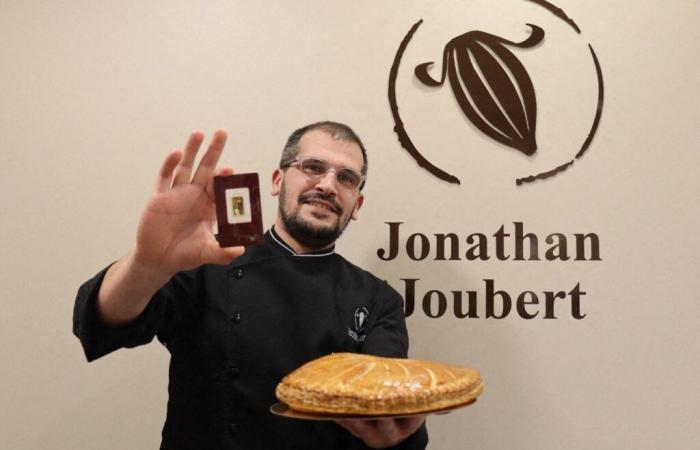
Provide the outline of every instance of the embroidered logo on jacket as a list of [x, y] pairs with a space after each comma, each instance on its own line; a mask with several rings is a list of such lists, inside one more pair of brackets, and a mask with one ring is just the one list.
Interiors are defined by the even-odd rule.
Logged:
[[366, 334], [364, 333], [365, 327], [369, 314], [369, 312], [365, 306], [361, 306], [356, 309], [354, 313], [354, 330], [348, 327], [348, 335], [357, 342], [362, 342], [366, 339]]

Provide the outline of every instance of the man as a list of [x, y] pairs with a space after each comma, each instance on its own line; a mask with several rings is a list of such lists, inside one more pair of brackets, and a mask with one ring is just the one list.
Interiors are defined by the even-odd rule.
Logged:
[[192, 133], [183, 151], [171, 151], [161, 167], [154, 192], [141, 217], [135, 246], [126, 256], [84, 284], [78, 292], [74, 314], [74, 332], [80, 339], [89, 361], [120, 348], [145, 344], [157, 336], [171, 353], [168, 411], [161, 449], [301, 449], [384, 448], [423, 449], [428, 442], [422, 416], [405, 419], [330, 422], [293, 420], [272, 415], [268, 408], [275, 402], [274, 387], [286, 373], [310, 360], [332, 352], [345, 351], [405, 357], [408, 345], [401, 297], [384, 282], [349, 263], [334, 252], [334, 243], [351, 219], [356, 220], [364, 198], [361, 192], [368, 171], [364, 145], [348, 126], [333, 122], [319, 122], [295, 131], [288, 140], [278, 168], [272, 173], [272, 194], [279, 197], [278, 216], [263, 245], [246, 248], [220, 248], [211, 232], [214, 216], [213, 175], [232, 175], [231, 167], [215, 169], [226, 140], [226, 132], [217, 130], [194, 175], [192, 169], [204, 136], [199, 132]]

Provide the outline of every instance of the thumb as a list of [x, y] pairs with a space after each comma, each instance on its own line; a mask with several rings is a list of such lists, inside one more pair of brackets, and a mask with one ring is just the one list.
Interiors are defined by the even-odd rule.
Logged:
[[244, 254], [246, 248], [242, 246], [228, 247], [221, 248], [217, 241], [213, 240], [207, 243], [207, 259], [206, 263], [223, 265], [227, 265], [237, 258]]

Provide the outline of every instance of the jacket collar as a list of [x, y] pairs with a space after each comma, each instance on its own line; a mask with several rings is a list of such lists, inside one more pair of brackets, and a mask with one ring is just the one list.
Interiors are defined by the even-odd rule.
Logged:
[[296, 253], [291, 246], [284, 241], [275, 230], [273, 224], [272, 228], [265, 233], [265, 240], [267, 245], [273, 248], [281, 251], [289, 255], [300, 257], [322, 257], [331, 255], [335, 253], [335, 244], [326, 249], [303, 253]]

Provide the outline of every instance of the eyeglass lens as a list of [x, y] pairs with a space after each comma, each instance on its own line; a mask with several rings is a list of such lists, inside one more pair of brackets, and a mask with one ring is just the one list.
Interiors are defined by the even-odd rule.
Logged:
[[[322, 160], [315, 158], [304, 158], [299, 161], [301, 171], [310, 176], [323, 176], [331, 169], [328, 163]], [[343, 187], [350, 190], [355, 189], [359, 186], [362, 180], [362, 175], [352, 169], [346, 168], [342, 168], [338, 169], [335, 169], [336, 177], [338, 184]]]

